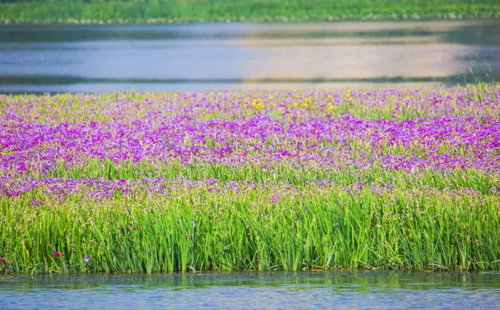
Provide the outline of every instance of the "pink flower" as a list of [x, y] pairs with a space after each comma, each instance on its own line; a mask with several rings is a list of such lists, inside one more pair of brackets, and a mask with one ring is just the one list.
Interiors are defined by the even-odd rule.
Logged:
[[56, 257], [61, 257], [65, 255], [61, 252], [53, 252], [53, 255]]
[[0, 262], [4, 264], [5, 266], [6, 262], [5, 258], [1, 257], [0, 258]]

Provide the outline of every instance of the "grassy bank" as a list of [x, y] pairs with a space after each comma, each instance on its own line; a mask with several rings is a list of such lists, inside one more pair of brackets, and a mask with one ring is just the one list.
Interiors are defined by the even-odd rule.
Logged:
[[323, 0], [289, 0], [285, 1], [269, 0], [234, 1], [230, 0], [200, 1], [173, 0], [125, 1], [73, 0], [51, 1], [53, 0], [27, 1], [20, 0], [0, 4], [0, 22], [23, 23], [141, 23], [157, 22], [242, 21], [252, 22], [279, 21], [284, 22], [311, 21], [360, 20], [435, 19], [487, 18], [498, 17], [500, 13], [500, 3], [495, 0], [478, 0], [472, 1], [450, 0], [439, 1], [413, 0], [396, 1], [390, 0], [339, 0], [335, 1]]
[[365, 268], [373, 269], [430, 270], [500, 270], [500, 126], [499, 85], [480, 85], [467, 88], [449, 88], [408, 91], [254, 92], [187, 93], [118, 93], [91, 95], [0, 96], [0, 270], [4, 272], [160, 272], [194, 270], [320, 270]]

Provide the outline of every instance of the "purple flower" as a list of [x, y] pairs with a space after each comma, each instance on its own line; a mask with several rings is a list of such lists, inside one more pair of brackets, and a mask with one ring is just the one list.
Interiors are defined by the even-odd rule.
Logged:
[[197, 221], [191, 221], [191, 222], [195, 228], [197, 226], [199, 222]]
[[84, 257], [82, 262], [85, 263], [89, 263], [89, 262], [92, 258], [92, 256], [88, 257]]
[[4, 264], [5, 266], [6, 262], [5, 258], [1, 257], [0, 258], [0, 262]]

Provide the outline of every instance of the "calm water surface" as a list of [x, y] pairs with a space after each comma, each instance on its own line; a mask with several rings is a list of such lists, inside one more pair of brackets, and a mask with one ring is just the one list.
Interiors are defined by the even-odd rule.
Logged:
[[0, 309], [7, 309], [156, 309], [301, 309], [498, 309], [500, 305], [500, 272], [472, 273], [411, 273], [389, 272], [356, 272], [312, 273], [308, 272], [292, 273], [276, 272], [278, 273], [228, 273], [224, 274], [212, 273], [153, 275], [68, 275], [46, 276], [0, 276]]
[[489, 20], [447, 21], [307, 23], [303, 24], [216, 24], [142, 25], [0, 25], [0, 92], [26, 92], [61, 91], [84, 92], [129, 90], [164, 91], [192, 91], [238, 89], [309, 89], [364, 86], [375, 87], [450, 84], [488, 79], [487, 74], [498, 78], [500, 71], [500, 19]]

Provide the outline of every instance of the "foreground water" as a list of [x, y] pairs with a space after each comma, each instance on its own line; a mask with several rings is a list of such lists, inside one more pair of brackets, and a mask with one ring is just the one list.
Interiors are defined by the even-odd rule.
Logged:
[[62, 91], [83, 92], [131, 90], [160, 91], [197, 91], [235, 89], [324, 89], [334, 87], [376, 87], [438, 85], [489, 80], [499, 75], [500, 39], [498, 35], [500, 20], [451, 21], [375, 22], [312, 23], [304, 24], [217, 24], [143, 25], [0, 25], [0, 92], [29, 92]]
[[257, 308], [278, 309], [407, 309], [413, 308], [428, 309], [498, 309], [500, 302], [500, 272], [472, 273], [413, 273], [391, 272], [304, 272], [294, 273], [276, 272], [272, 273], [209, 273], [154, 275], [65, 275], [43, 276], [0, 276], [0, 300], [2, 309], [171, 309], [253, 309]]

